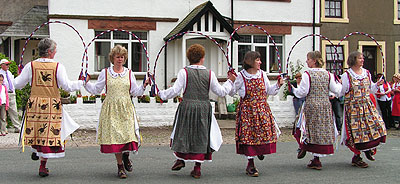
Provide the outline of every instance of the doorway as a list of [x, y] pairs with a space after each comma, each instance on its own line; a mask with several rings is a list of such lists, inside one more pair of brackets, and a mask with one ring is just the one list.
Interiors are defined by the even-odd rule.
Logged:
[[364, 65], [363, 67], [368, 70], [371, 74], [372, 80], [375, 81], [377, 73], [377, 47], [375, 46], [363, 46], [362, 49], [364, 57]]

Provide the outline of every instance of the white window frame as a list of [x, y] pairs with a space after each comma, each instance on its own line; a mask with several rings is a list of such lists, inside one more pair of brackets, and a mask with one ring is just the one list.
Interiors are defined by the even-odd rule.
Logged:
[[[129, 39], [123, 40], [125, 39], [113, 39], [113, 32], [115, 31], [110, 31], [110, 39], [96, 39], [94, 44], [94, 46], [96, 42], [106, 42], [110, 43], [110, 50], [117, 44], [128, 44], [128, 48], [125, 48], [128, 50], [128, 54], [127, 65], [129, 69], [131, 69], [132, 59], [132, 43], [139, 43], [139, 41], [130, 34], [129, 35]], [[137, 32], [146, 33], [147, 37], [146, 41], [139, 37], [140, 38], [142, 43], [144, 44], [147, 43], [146, 49], [148, 49], [148, 32], [134, 31], [130, 31], [133, 32]], [[146, 75], [147, 73], [147, 58], [146, 60], [145, 67], [146, 67], [145, 71], [139, 72], [132, 72], [136, 75]], [[97, 73], [101, 73], [95, 68], [94, 67], [94, 72]], [[93, 30], [96, 31], [104, 31], [102, 30]], [[94, 59], [94, 62], [96, 62], [96, 59]], [[111, 66], [112, 66], [111, 62], [110, 65]]]
[[[249, 34], [245, 36], [251, 36], [251, 42], [249, 43], [238, 42], [238, 47], [243, 45], [250, 46], [251, 46], [251, 51], [255, 51], [255, 48], [259, 46], [261, 47], [265, 47], [267, 48], [265, 61], [262, 62], [266, 62], [266, 68], [260, 68], [272, 76], [274, 75], [278, 76], [280, 74], [276, 72], [271, 73], [270, 70], [270, 60], [270, 47], [272, 47], [275, 49], [274, 45], [270, 40], [268, 35], [261, 35], [267, 37], [267, 43], [254, 43], [254, 36], [261, 36], [257, 34]], [[282, 52], [278, 53], [280, 54], [281, 66], [281, 70], [282, 72], [286, 70], [286, 62], [283, 56], [284, 52], [284, 35], [270, 35], [273, 36], [277, 36], [282, 37], [282, 43], [276, 43], [276, 46], [281, 46], [282, 48]]]
[[342, 0], [342, 16], [341, 18], [325, 17], [325, 1], [327, 0], [321, 0], [320, 8], [321, 10], [321, 22], [327, 22], [344, 23], [349, 23], [348, 12], [348, 0]]

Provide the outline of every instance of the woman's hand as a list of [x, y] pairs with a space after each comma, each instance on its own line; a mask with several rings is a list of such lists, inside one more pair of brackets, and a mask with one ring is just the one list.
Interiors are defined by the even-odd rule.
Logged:
[[230, 71], [228, 73], [228, 79], [232, 81], [233, 82], [235, 82], [236, 78], [236, 74]]
[[280, 88], [283, 84], [283, 78], [279, 76], [277, 79], [278, 80], [277, 83]]
[[147, 85], [150, 85], [151, 83], [151, 81], [149, 77], [147, 77], [143, 85], [146, 89]]

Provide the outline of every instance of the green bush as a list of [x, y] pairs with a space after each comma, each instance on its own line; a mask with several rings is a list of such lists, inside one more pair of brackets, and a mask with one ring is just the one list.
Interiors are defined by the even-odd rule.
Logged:
[[[16, 90], [16, 98], [17, 108], [21, 110], [22, 109], [25, 107], [30, 95], [30, 89], [31, 89], [30, 85], [26, 85], [23, 89], [19, 90]], [[18, 68], [17, 64], [13, 61], [12, 61], [7, 57], [4, 54], [0, 53], [0, 60], [2, 59], [6, 59], [11, 61], [9, 68], [9, 70], [16, 78], [18, 75]]]

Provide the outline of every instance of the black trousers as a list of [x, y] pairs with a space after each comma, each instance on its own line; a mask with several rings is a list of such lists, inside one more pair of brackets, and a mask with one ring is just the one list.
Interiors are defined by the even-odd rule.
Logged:
[[394, 125], [393, 119], [391, 113], [391, 100], [387, 101], [379, 101], [378, 99], [378, 104], [382, 113], [382, 117], [384, 122], [385, 122], [386, 128], [390, 128], [395, 126]]

